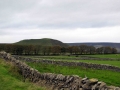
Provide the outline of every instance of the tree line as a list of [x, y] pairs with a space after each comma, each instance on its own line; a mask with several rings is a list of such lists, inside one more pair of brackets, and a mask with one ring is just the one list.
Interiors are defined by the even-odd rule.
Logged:
[[58, 45], [54, 46], [49, 46], [33, 45], [24, 45], [8, 44], [0, 44], [0, 51], [4, 50], [5, 51], [12, 54], [17, 55], [57, 55], [64, 54], [62, 55], [66, 54], [77, 55], [81, 54], [79, 55], [88, 54], [116, 54], [117, 52], [116, 48], [108, 47], [110, 46], [95, 48], [94, 46], [90, 46], [84, 45], [76, 46], [62, 47]]

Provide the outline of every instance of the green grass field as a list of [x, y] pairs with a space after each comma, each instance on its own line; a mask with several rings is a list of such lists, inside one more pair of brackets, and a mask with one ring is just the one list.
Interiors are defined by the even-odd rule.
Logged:
[[78, 59], [82, 56], [94, 57], [103, 58], [109, 58], [120, 59], [120, 54], [103, 54], [95, 55], [97, 54], [93, 55], [78, 55], [78, 57], [75, 56], [77, 55], [66, 56], [68, 55], [64, 56], [66, 55], [62, 56], [63, 55], [55, 56], [25, 56], [28, 57], [41, 58], [39, 57], [43, 58], [47, 58], [45, 59], [49, 58], [60, 59], [71, 59], [75, 58]]
[[[88, 69], [81, 67], [76, 67], [74, 66], [70, 67], [66, 66], [52, 65], [46, 64], [32, 63], [28, 63], [27, 61], [28, 65], [29, 65], [34, 68], [38, 70], [42, 73], [47, 73], [45, 72], [54, 73], [60, 74], [60, 73], [64, 75], [79, 75], [80, 77], [84, 77], [85, 75], [89, 77], [90, 78], [96, 78], [100, 81], [104, 81], [105, 82], [109, 85], [113, 85], [118, 86], [120, 87], [120, 72], [116, 72], [105, 70]], [[70, 61], [75, 62], [83, 62], [90, 63], [105, 64], [111, 65], [115, 66], [120, 67], [120, 61], [115, 60], [111, 61], [107, 60], [80, 60], [78, 59], [82, 56], [75, 57], [77, 56], [24, 56], [27, 57], [35, 59], [43, 59], [52, 60], [67, 61], [72, 62]], [[113, 54], [109, 55], [83, 55], [86, 56], [94, 57], [105, 58], [112, 58], [116, 59], [116, 56], [117, 55], [112, 55]], [[117, 58], [119, 58], [119, 54], [118, 56]]]
[[109, 61], [99, 60], [101, 61], [93, 60], [79, 60], [79, 62], [91, 63], [96, 64], [103, 64], [115, 66], [120, 67], [120, 61]]
[[46, 89], [41, 87], [35, 84], [31, 83], [27, 81], [28, 82], [22, 82], [22, 77], [16, 72], [16, 68], [14, 67], [10, 64], [5, 62], [1, 59], [0, 60], [0, 90], [48, 90]]
[[70, 66], [72, 67], [65, 66], [53, 65], [47, 64], [33, 63], [26, 63], [29, 65], [34, 68], [38, 70], [42, 73], [48, 72], [50, 73], [54, 73], [66, 75], [79, 75], [80, 77], [84, 77], [85, 75], [89, 77], [90, 78], [96, 78], [100, 81], [104, 81], [105, 82], [109, 85], [111, 85], [120, 86], [120, 81], [119, 77], [120, 79], [120, 74], [119, 72], [115, 72], [106, 70], [102, 70], [88, 69], [80, 67]]
[[[100, 64], [105, 64], [115, 66], [120, 67], [120, 61], [116, 60], [111, 60], [113, 61], [109, 60], [79, 60], [80, 56], [76, 57], [77, 56], [23, 56], [25, 57], [35, 59], [42, 59], [53, 60], [62, 61], [75, 62], [83, 62], [87, 63]], [[84, 55], [87, 56], [93, 57], [106, 58], [110, 58], [108, 57], [112, 58], [116, 59], [117, 58], [115, 57], [120, 58], [120, 55], [116, 56], [115, 54], [110, 54], [108, 55]]]
[[82, 57], [82, 56], [86, 57], [84, 56], [88, 57], [92, 57], [105, 58], [109, 58], [116, 59], [120, 59], [120, 54], [103, 54], [99, 55], [78, 55], [78, 57], [75, 56], [77, 55], [65, 56], [66, 55], [62, 56], [63, 55], [57, 56], [25, 56], [23, 57], [28, 57], [36, 59], [41, 59], [39, 58], [44, 59], [64, 59], [62, 60], [67, 59], [78, 59]]
[[120, 60], [120, 54], [103, 54], [99, 55], [84, 55], [87, 56], [95, 57], [104, 58], [119, 58]]

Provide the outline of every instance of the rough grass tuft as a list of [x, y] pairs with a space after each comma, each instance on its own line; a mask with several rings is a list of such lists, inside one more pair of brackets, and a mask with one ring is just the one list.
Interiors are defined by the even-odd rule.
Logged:
[[0, 90], [48, 90], [44, 87], [41, 87], [37, 85], [30, 82], [22, 82], [21, 77], [23, 76], [19, 75], [20, 74], [16, 71], [18, 71], [18, 67], [17, 69], [14, 65], [13, 67], [13, 64], [7, 62], [7, 63], [1, 59], [0, 60]]

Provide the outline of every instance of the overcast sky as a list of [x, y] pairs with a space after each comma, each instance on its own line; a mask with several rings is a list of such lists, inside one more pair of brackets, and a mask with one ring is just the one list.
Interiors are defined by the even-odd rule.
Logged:
[[60, 40], [63, 42], [67, 43], [78, 42], [120, 42], [120, 0], [0, 0], [0, 43], [12, 43], [25, 39], [33, 39], [50, 38]]

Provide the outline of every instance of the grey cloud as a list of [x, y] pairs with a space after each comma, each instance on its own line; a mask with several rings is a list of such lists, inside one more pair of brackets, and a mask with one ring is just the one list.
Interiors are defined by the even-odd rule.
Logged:
[[0, 29], [0, 36], [2, 36], [10, 34], [10, 32], [8, 30]]
[[120, 4], [119, 6], [120, 0], [1, 0], [0, 3], [0, 25], [1, 23], [0, 28], [6, 27], [7, 28], [11, 27], [16, 28], [20, 27], [22, 28], [29, 27], [34, 26], [32, 27], [49, 28], [80, 28], [98, 27], [113, 26], [120, 25]]

